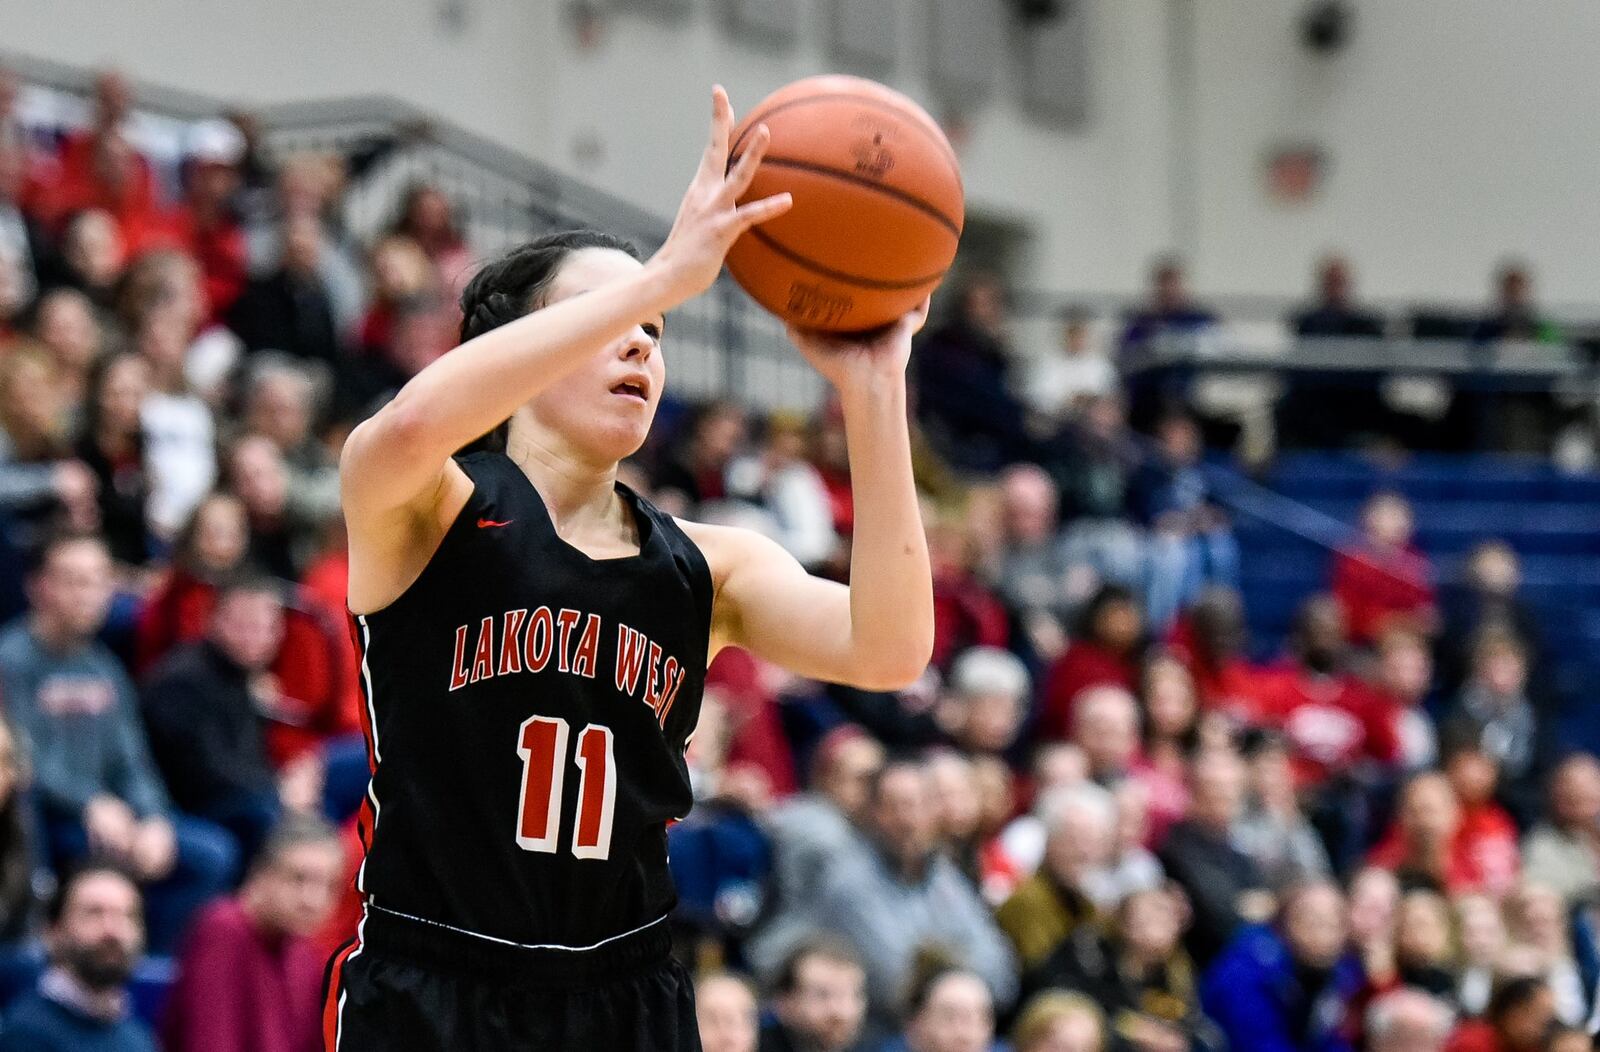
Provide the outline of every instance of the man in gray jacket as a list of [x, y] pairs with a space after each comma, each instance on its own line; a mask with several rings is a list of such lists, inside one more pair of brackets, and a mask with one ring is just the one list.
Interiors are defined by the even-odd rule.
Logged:
[[901, 759], [887, 763], [872, 785], [867, 822], [873, 849], [844, 858], [824, 875], [821, 922], [852, 943], [865, 966], [870, 1011], [879, 1020], [898, 1013], [908, 992], [920, 954], [938, 954], [979, 974], [988, 985], [998, 1005], [1010, 1004], [1017, 991], [1017, 969], [1013, 953], [974, 886], [937, 847], [937, 806], [929, 773], [922, 761]]
[[237, 869], [238, 853], [233, 837], [209, 823], [175, 814], [149, 754], [133, 688], [117, 659], [97, 638], [112, 599], [112, 564], [105, 543], [95, 535], [65, 535], [46, 542], [28, 584], [30, 611], [0, 631], [0, 695], [33, 771], [32, 788], [45, 835], [47, 860], [66, 867], [90, 856], [123, 865], [146, 886], [151, 949], [171, 952], [192, 909], [227, 888]]

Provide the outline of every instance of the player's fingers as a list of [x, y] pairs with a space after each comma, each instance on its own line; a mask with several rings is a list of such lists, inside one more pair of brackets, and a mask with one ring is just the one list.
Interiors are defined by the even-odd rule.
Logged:
[[792, 194], [785, 192], [739, 206], [737, 213], [737, 226], [741, 232], [751, 227], [771, 220], [789, 211], [793, 204]]
[[731, 104], [724, 88], [720, 84], [713, 87], [712, 96], [712, 117], [710, 137], [703, 160], [702, 170], [708, 174], [713, 173], [719, 176], [726, 172], [730, 137], [733, 124]]
[[748, 190], [755, 176], [758, 167], [765, 155], [770, 143], [770, 131], [764, 123], [759, 126], [749, 138], [747, 145], [729, 173], [725, 185], [725, 192], [730, 200], [736, 200]]
[[927, 297], [907, 315], [907, 320], [910, 325], [912, 334], [920, 332], [926, 323], [930, 312], [931, 304], [931, 297]]

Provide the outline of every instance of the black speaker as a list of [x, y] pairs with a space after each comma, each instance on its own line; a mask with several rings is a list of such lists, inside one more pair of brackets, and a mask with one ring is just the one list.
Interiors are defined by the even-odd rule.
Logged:
[[1354, 10], [1346, 0], [1314, 0], [1307, 7], [1301, 19], [1300, 27], [1303, 44], [1310, 50], [1320, 55], [1333, 55], [1347, 44], [1354, 28]]

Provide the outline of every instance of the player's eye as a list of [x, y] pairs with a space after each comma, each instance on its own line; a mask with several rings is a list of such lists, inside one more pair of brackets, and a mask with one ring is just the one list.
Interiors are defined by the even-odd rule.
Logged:
[[659, 342], [662, 336], [663, 328], [661, 324], [652, 322], [648, 322], [641, 325], [642, 330], [653, 340]]

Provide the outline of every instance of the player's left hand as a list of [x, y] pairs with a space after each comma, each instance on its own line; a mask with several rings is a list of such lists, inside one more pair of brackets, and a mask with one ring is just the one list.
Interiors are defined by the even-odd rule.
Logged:
[[891, 377], [903, 378], [910, 354], [913, 337], [922, 329], [928, 317], [929, 301], [925, 299], [920, 305], [888, 326], [865, 333], [851, 334], [826, 333], [789, 326], [788, 337], [817, 371], [835, 387], [843, 391], [856, 384]]

